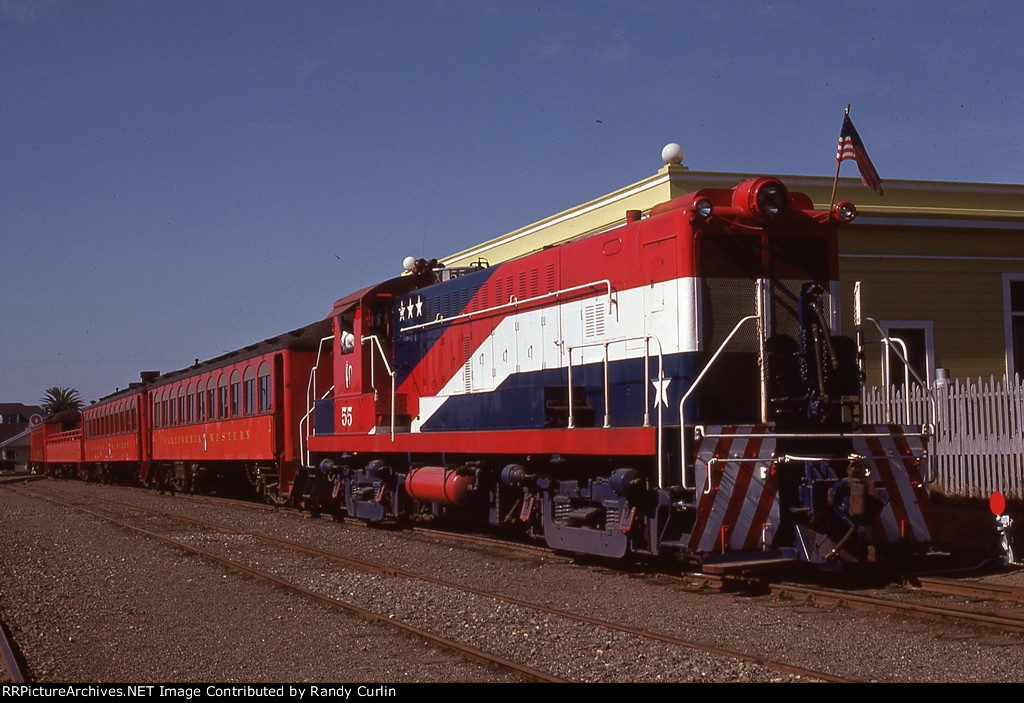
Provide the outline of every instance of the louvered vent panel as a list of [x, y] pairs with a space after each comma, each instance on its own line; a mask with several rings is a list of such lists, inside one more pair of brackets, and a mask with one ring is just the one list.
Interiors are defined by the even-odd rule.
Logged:
[[584, 309], [584, 329], [586, 338], [592, 338], [602, 336], [605, 332], [605, 317], [603, 313], [603, 306], [598, 304], [587, 305]]

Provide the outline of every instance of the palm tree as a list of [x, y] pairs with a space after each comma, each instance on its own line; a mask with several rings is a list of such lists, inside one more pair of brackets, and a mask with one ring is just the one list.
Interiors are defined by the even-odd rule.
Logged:
[[39, 401], [46, 416], [50, 416], [64, 410], [79, 410], [84, 406], [77, 390], [72, 388], [62, 387], [52, 387], [45, 390], [43, 398]]

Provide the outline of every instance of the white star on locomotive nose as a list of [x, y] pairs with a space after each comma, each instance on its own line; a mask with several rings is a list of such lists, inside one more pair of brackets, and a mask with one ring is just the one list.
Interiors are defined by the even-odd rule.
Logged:
[[668, 404], [667, 390], [672, 378], [666, 378], [666, 379], [651, 381], [655, 389], [655, 406], [662, 404], [667, 408]]

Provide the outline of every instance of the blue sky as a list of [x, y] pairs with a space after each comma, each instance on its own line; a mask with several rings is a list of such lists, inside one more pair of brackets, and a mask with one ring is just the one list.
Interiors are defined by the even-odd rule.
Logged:
[[830, 176], [835, 171], [834, 150], [846, 103], [882, 178], [1024, 183], [1023, 12], [1015, 1], [764, 1], [760, 2], [449, 0], [392, 1], [150, 0], [0, 0], [0, 232], [5, 254], [0, 286], [4, 311], [0, 347], [0, 401], [35, 402], [50, 385], [75, 387], [90, 401], [138, 379], [139, 370], [173, 370], [324, 317], [337, 297], [399, 272], [404, 256], [443, 256], [645, 177], [661, 167], [660, 150], [670, 140], [683, 144], [691, 169]]

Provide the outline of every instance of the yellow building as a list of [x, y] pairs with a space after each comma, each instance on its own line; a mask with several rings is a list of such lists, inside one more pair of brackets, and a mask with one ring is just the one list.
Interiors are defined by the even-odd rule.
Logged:
[[[885, 180], [885, 195], [881, 198], [854, 178], [841, 178], [836, 200], [850, 199], [858, 206], [858, 219], [840, 229], [840, 273], [842, 281], [842, 324], [845, 333], [852, 333], [853, 281], [862, 281], [863, 314], [875, 319], [892, 336], [905, 340], [912, 363], [930, 385], [940, 368], [955, 378], [1024, 373], [1024, 185]], [[626, 210], [640, 210], [647, 214], [654, 205], [705, 187], [732, 187], [738, 181], [758, 174], [692, 171], [679, 164], [668, 164], [646, 179], [442, 259], [448, 266], [467, 265], [482, 259], [492, 265], [555, 244], [599, 232], [624, 223]], [[822, 210], [829, 205], [832, 177], [779, 176], [791, 191], [805, 191]], [[880, 380], [880, 359], [868, 359], [873, 382]], [[855, 164], [844, 167], [856, 173]]]

